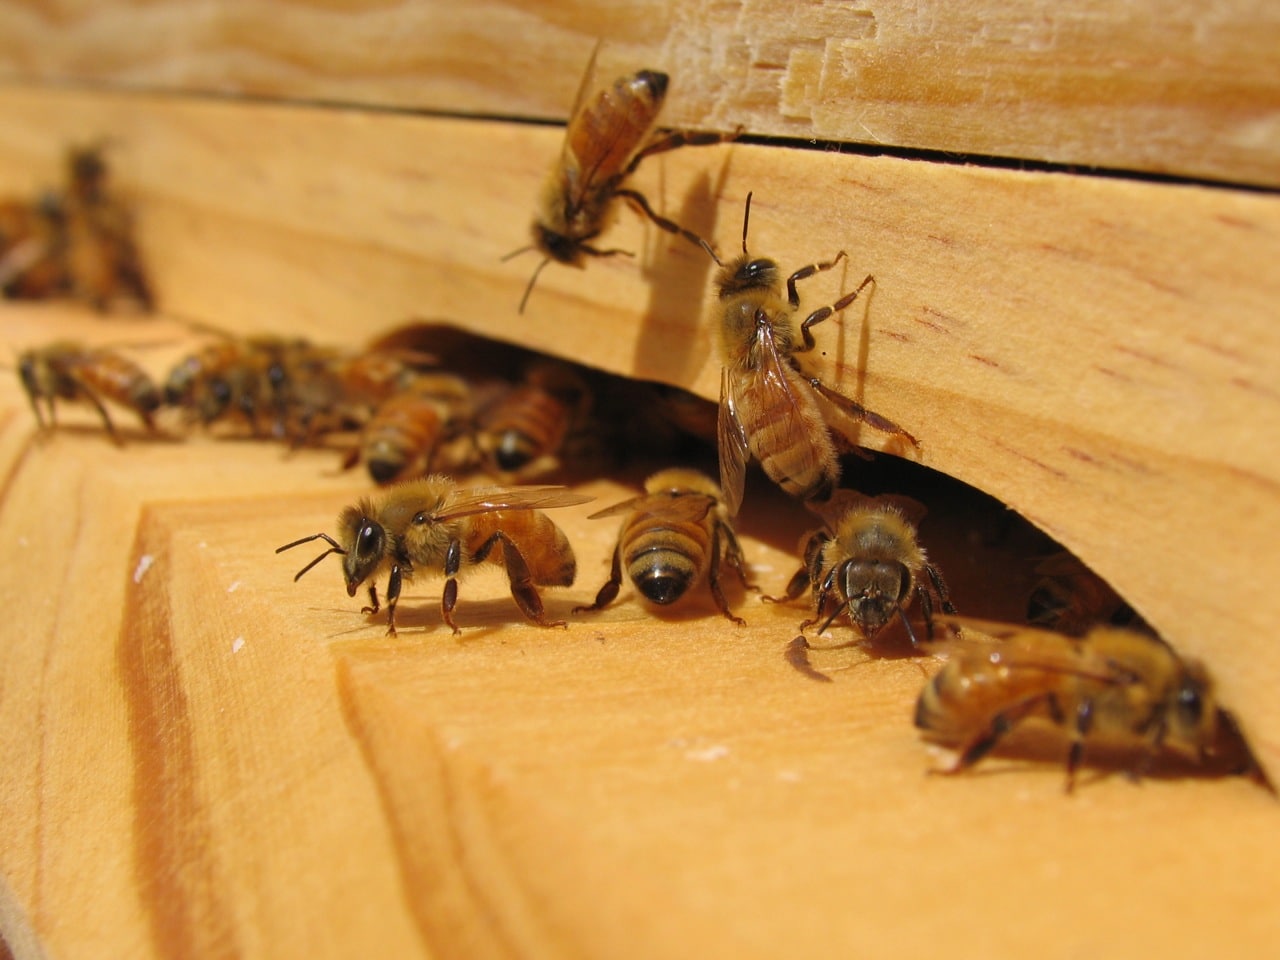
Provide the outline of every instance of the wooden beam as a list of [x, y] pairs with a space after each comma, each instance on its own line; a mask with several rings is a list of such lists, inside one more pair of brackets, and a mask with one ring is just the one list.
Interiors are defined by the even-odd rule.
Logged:
[[1267, 0], [1233, 0], [1213, 4], [1143, 2], [1118, 5], [1099, 0], [1062, 7], [1010, 5], [993, 0], [855, 5], [824, 2], [799, 5], [751, 0], [715, 4], [657, 0], [590, 5], [560, 0], [532, 5], [506, 0], [402, 5], [309, 3], [212, 5], [194, 15], [179, 1], [114, 0], [104, 4], [49, 2], [0, 6], [0, 77], [18, 81], [312, 101], [506, 117], [564, 118], [593, 45], [603, 40], [601, 67], [608, 75], [646, 66], [671, 71], [675, 82], [667, 119], [674, 124], [768, 135], [1103, 167], [1280, 186], [1280, 87], [1273, 54], [1280, 45], [1280, 18]]

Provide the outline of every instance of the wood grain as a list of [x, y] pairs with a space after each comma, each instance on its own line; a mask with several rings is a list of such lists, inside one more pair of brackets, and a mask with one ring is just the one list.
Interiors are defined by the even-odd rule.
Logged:
[[[1267, 641], [1277, 620], [1275, 541], [1280, 534], [1280, 341], [1273, 310], [1280, 298], [1280, 204], [1275, 197], [1231, 190], [985, 169], [736, 144], [679, 151], [638, 177], [659, 207], [730, 251], [739, 243], [742, 199], [754, 189], [751, 247], [791, 268], [847, 250], [849, 271], [808, 281], [806, 304], [824, 303], [871, 271], [878, 281], [864, 308], [817, 329], [829, 380], [922, 439], [915, 459], [998, 497], [1051, 534], [1106, 578], [1180, 649], [1209, 661], [1270, 765], [1280, 759], [1280, 707], [1270, 693], [1280, 670], [1280, 649]], [[160, 302], [167, 311], [241, 331], [282, 330], [355, 345], [416, 315], [446, 319], [468, 330], [574, 358], [602, 369], [681, 385], [714, 400], [720, 387], [707, 306], [711, 263], [693, 247], [622, 217], [609, 239], [643, 255], [543, 272], [524, 317], [513, 312], [536, 258], [500, 261], [523, 241], [529, 207], [559, 142], [556, 132], [507, 124], [262, 105], [192, 103], [123, 96], [7, 91], [0, 104], [12, 124], [0, 132], [0, 183], [29, 184], [35, 171], [55, 169], [57, 144], [109, 130], [118, 137], [122, 187], [135, 195]], [[844, 426], [870, 447], [883, 438]]]
[[[940, 941], [957, 956], [1073, 956], [1100, 950], [1191, 958], [1214, 948], [1261, 954], [1279, 933], [1268, 882], [1279, 851], [1275, 800], [1246, 779], [1154, 778], [1136, 787], [1118, 774], [1090, 772], [1068, 798], [1058, 764], [998, 758], [963, 779], [925, 776], [943, 762], [910, 727], [912, 703], [934, 663], [891, 642], [877, 650], [814, 649], [810, 660], [834, 682], [817, 684], [796, 672], [782, 656], [803, 610], [729, 593], [749, 625], [729, 625], [705, 596], [655, 615], [626, 586], [614, 607], [551, 631], [524, 624], [499, 577], [480, 573], [461, 584], [456, 639], [438, 621], [439, 580], [415, 581], [402, 605], [397, 640], [346, 597], [337, 570], [325, 564], [294, 584], [303, 557], [273, 555], [273, 546], [329, 525], [365, 485], [335, 470], [336, 454], [198, 437], [170, 443], [127, 432], [127, 447], [111, 446], [90, 410], [65, 407], [60, 431], [40, 436], [13, 379], [0, 380], [0, 539], [25, 574], [0, 581], [9, 623], [0, 671], [0, 744], [8, 761], [0, 786], [0, 923], [14, 956], [618, 956], [936, 955]], [[1017, 545], [973, 555], [1002, 511], [960, 491], [947, 509], [937, 500], [920, 533], [967, 611], [1008, 616], [1028, 583]], [[190, 346], [189, 334], [169, 321], [104, 320], [68, 309], [7, 306], [0, 314], [5, 340], [20, 347], [57, 335], [120, 345], [157, 374]], [[632, 474], [581, 484], [598, 502], [556, 512], [579, 554], [579, 583], [546, 596], [553, 616], [590, 600], [604, 575], [617, 526], [585, 515], [635, 488]], [[762, 587], [778, 590], [796, 563], [791, 546], [808, 521], [797, 506], [761, 487], [747, 501], [739, 532]], [[1213, 884], [1188, 882], [1200, 859], [1213, 865]], [[813, 646], [833, 647], [848, 635], [837, 628]]]
[[206, 5], [196, 14], [179, 1], [45, 2], [0, 5], [0, 76], [17, 81], [300, 100], [494, 116], [563, 119], [593, 45], [604, 41], [601, 70], [619, 73], [645, 66], [671, 71], [676, 81], [666, 119], [674, 124], [768, 135], [1106, 167], [1280, 186], [1280, 86], [1273, 59], [1280, 42], [1280, 15], [1267, 0], [1231, 0], [1211, 5], [1160, 2], [1009, 5], [990, 0], [852, 5], [831, 0], [797, 5], [751, 0], [723, 3], [647, 0], [602, 4], [500, 0], [403, 4], [306, 2]]

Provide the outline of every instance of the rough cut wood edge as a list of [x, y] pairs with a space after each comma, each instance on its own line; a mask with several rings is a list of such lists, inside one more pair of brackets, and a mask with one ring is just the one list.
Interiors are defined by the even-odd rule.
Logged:
[[676, 81], [666, 120], [674, 124], [783, 136], [1098, 166], [1280, 186], [1280, 78], [1274, 68], [1280, 25], [1275, 5], [1262, 0], [1232, 0], [1212, 5], [1156, 2], [1018, 6], [988, 0], [858, 5], [747, 0], [725, 3], [648, 0], [608, 4], [494, 2], [343, 5], [309, 2], [215, 5], [194, 11], [177, 0], [159, 3], [118, 0], [109, 4], [45, 3], [0, 6], [0, 76], [18, 80], [310, 100], [501, 116], [564, 118], [592, 46], [603, 39], [602, 72], [621, 72], [647, 66], [671, 71]]
[[[1279, 613], [1275, 543], [1280, 524], [1280, 398], [1274, 386], [1280, 351], [1274, 304], [1280, 301], [1280, 200], [1225, 190], [980, 169], [734, 144], [673, 154], [639, 178], [658, 206], [731, 251], [739, 240], [742, 197], [755, 190], [751, 247], [795, 266], [847, 249], [849, 272], [809, 282], [809, 301], [819, 303], [873, 271], [878, 284], [866, 307], [819, 331], [822, 349], [841, 361], [822, 367], [835, 383], [922, 438], [919, 461], [992, 493], [1048, 531], [1107, 578], [1180, 649], [1206, 658], [1269, 764], [1280, 758], [1280, 706], [1271, 694], [1280, 671], [1280, 648], [1268, 641]], [[646, 255], [594, 263], [585, 271], [546, 269], [523, 318], [513, 312], [534, 258], [501, 263], [500, 256], [523, 242], [527, 213], [559, 134], [518, 125], [225, 103], [188, 103], [124, 96], [7, 91], [0, 98], [0, 183], [27, 188], [54, 166], [61, 143], [109, 133], [118, 139], [117, 165], [125, 188], [135, 195], [161, 302], [168, 311], [244, 331], [272, 329], [356, 343], [411, 316], [443, 317], [474, 331], [569, 355], [607, 370], [677, 383], [714, 399], [719, 378], [704, 317], [710, 266], [703, 254], [624, 218], [610, 238]]]

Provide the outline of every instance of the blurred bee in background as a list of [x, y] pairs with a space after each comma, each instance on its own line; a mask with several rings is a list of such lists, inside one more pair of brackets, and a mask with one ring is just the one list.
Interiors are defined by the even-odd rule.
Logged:
[[793, 601], [809, 588], [815, 599], [815, 615], [801, 624], [801, 631], [821, 621], [820, 634], [844, 613], [868, 641], [873, 640], [894, 617], [901, 621], [914, 647], [920, 643], [906, 614], [913, 598], [919, 601], [928, 640], [934, 638], [934, 602], [948, 615], [956, 612], [940, 572], [929, 562], [917, 538], [916, 524], [925, 512], [923, 506], [908, 498], [889, 495], [871, 498], [849, 490], [840, 490], [820, 510], [825, 526], [806, 534], [800, 545], [804, 565], [793, 575], [783, 598], [765, 597], [770, 602]]
[[1035, 572], [1040, 575], [1028, 599], [1027, 620], [1030, 625], [1048, 629], [1074, 636], [1081, 636], [1098, 623], [1122, 626], [1138, 624], [1137, 614], [1115, 591], [1110, 585], [1069, 552], [1061, 551], [1049, 556], [1036, 565]]
[[383, 485], [427, 473], [436, 466], [437, 457], [445, 444], [459, 436], [472, 415], [471, 393], [467, 383], [459, 377], [442, 373], [422, 373], [377, 406], [361, 430], [359, 443], [352, 448], [343, 464], [348, 469], [362, 459], [375, 482]]
[[500, 397], [481, 414], [477, 428], [476, 443], [488, 468], [500, 475], [528, 476], [553, 470], [559, 465], [558, 455], [570, 434], [584, 426], [591, 404], [591, 392], [582, 376], [571, 365], [551, 360], [541, 360], [529, 364], [522, 382]]
[[7, 299], [42, 299], [60, 295], [66, 287], [66, 271], [60, 248], [62, 243], [62, 214], [56, 198], [48, 195], [35, 204], [17, 200], [0, 201], [0, 290]]
[[617, 200], [625, 200], [661, 229], [681, 236], [711, 252], [704, 239], [655, 212], [643, 194], [622, 185], [645, 158], [683, 146], [714, 144], [726, 138], [721, 134], [672, 131], [654, 135], [655, 124], [667, 94], [669, 75], [648, 69], [627, 75], [587, 96], [594, 82], [596, 51], [592, 54], [571, 111], [560, 156], [544, 188], [532, 227], [532, 244], [512, 252], [504, 260], [534, 249], [545, 257], [529, 280], [518, 310], [522, 313], [540, 271], [551, 261], [582, 268], [587, 258], [628, 254], [627, 250], [599, 248], [592, 243], [612, 221]]
[[72, 295], [103, 311], [119, 301], [131, 302], [147, 312], [153, 308], [154, 300], [134, 237], [132, 210], [108, 190], [108, 170], [102, 155], [102, 145], [70, 149], [67, 159], [67, 188], [63, 202], [62, 219], [65, 233], [64, 252], [69, 289]]
[[773, 260], [751, 257], [746, 249], [751, 197], [748, 193], [743, 222], [742, 255], [719, 270], [716, 281], [720, 307], [719, 348], [723, 363], [718, 428], [721, 485], [730, 515], [736, 515], [743, 496], [746, 462], [754, 455], [768, 476], [789, 494], [803, 500], [824, 500], [833, 492], [839, 479], [839, 463], [823, 405], [916, 446], [918, 442], [905, 430], [803, 372], [795, 355], [815, 348], [810, 328], [850, 305], [874, 280], [868, 275], [854, 291], [810, 313], [796, 328], [796, 315], [800, 302], [796, 283], [837, 264], [847, 256], [841, 250], [832, 260], [803, 267], [787, 277], [785, 298], [779, 266]]
[[20, 353], [18, 360], [19, 376], [41, 429], [47, 426], [39, 403], [44, 401], [50, 426], [56, 423], [55, 401], [83, 402], [93, 406], [101, 417], [108, 433], [117, 444], [122, 442], [103, 401], [109, 401], [133, 410], [148, 431], [155, 431], [153, 415], [160, 405], [160, 391], [141, 367], [127, 357], [106, 348], [89, 348], [70, 342], [62, 341]]
[[625, 516], [613, 554], [610, 578], [599, 590], [593, 604], [574, 608], [574, 612], [601, 610], [616, 597], [622, 581], [624, 562], [626, 573], [643, 597], [656, 604], [667, 605], [679, 600], [694, 584], [706, 581], [718, 609], [728, 619], [742, 626], [746, 622], [731, 612], [720, 584], [721, 563], [725, 563], [736, 572], [744, 588], [754, 589], [748, 580], [744, 557], [715, 483], [694, 469], [674, 468], [654, 473], [645, 483], [645, 493], [591, 515], [590, 519]]
[[[320, 532], [277, 548], [278, 553], [321, 538], [330, 547], [298, 572], [295, 581], [332, 553], [341, 556], [348, 595], [353, 597], [360, 586], [386, 572], [388, 576], [386, 595], [388, 634], [395, 635], [395, 610], [403, 582], [420, 570], [442, 572], [447, 577], [441, 601], [441, 617], [456, 635], [461, 632], [452, 618], [457, 596], [457, 576], [464, 570], [486, 562], [504, 565], [513, 598], [526, 618], [541, 626], [565, 626], [565, 621], [548, 621], [537, 586], [572, 586], [576, 572], [576, 559], [566, 536], [541, 510], [582, 504], [592, 499], [557, 486], [460, 488], [447, 476], [435, 475], [395, 486], [377, 500], [366, 498], [339, 514], [337, 539]], [[361, 612], [376, 614], [380, 608], [375, 582], [369, 585], [370, 605]]]
[[916, 706], [915, 723], [928, 739], [958, 748], [955, 764], [941, 773], [955, 774], [967, 770], [998, 746], [1006, 735], [1034, 717], [1062, 729], [1068, 739], [1066, 791], [1071, 793], [1087, 742], [1133, 756], [1129, 772], [1135, 779], [1145, 773], [1154, 759], [1167, 753], [1201, 765], [1216, 753], [1219, 725], [1227, 715], [1218, 709], [1209, 677], [1199, 662], [1182, 658], [1161, 639], [1142, 632], [1100, 625], [1078, 638], [1032, 628], [962, 620], [958, 622], [988, 632], [991, 642], [964, 642], [951, 645], [950, 659], [922, 691]]

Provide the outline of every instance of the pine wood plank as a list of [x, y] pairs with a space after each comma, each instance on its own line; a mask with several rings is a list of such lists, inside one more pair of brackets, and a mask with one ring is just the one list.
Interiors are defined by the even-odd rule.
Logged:
[[[7, 764], [0, 786], [0, 923], [15, 956], [606, 956], [936, 954], [940, 941], [957, 956], [1074, 956], [1099, 949], [1192, 957], [1213, 949], [1262, 954], [1280, 933], [1268, 893], [1278, 850], [1274, 799], [1244, 779], [1150, 779], [1137, 788], [1120, 775], [1088, 774], [1069, 798], [1057, 765], [995, 759], [973, 777], [931, 778], [923, 771], [941, 762], [910, 726], [911, 705], [933, 663], [901, 656], [903, 648], [814, 650], [810, 659], [834, 681], [817, 684], [795, 672], [782, 655], [802, 610], [729, 594], [749, 625], [728, 625], [703, 597], [656, 617], [625, 587], [615, 606], [556, 631], [523, 624], [498, 577], [480, 574], [462, 583], [457, 639], [438, 622], [439, 580], [416, 581], [401, 607], [401, 636], [392, 640], [346, 596], [331, 564], [291, 582], [304, 557], [273, 555], [272, 547], [329, 524], [365, 485], [334, 471], [335, 454], [205, 438], [110, 445], [90, 411], [65, 408], [59, 432], [39, 437], [14, 380], [0, 380], [0, 538], [26, 575], [0, 579], [9, 624], [0, 672], [0, 735]], [[1029, 580], [1014, 544], [1000, 563], [966, 561], [1001, 515], [966, 498], [967, 507], [935, 501], [921, 533], [963, 608], [979, 615], [1013, 616]], [[4, 307], [0, 331], [16, 347], [63, 335], [122, 345], [157, 374], [189, 346], [184, 329], [167, 321], [108, 321], [64, 308]], [[767, 490], [752, 490], [739, 529], [761, 585], [777, 590], [790, 572], [803, 511]], [[599, 503], [557, 512], [579, 554], [579, 583], [546, 596], [553, 616], [590, 599], [605, 573], [616, 525], [584, 519]], [[583, 484], [603, 504], [628, 494], [631, 474]], [[1187, 882], [1198, 863], [1213, 863], [1214, 884]]]
[[[1280, 205], [1274, 197], [1230, 190], [976, 168], [737, 144], [674, 153], [638, 178], [659, 207], [731, 251], [739, 241], [742, 197], [755, 190], [751, 246], [790, 267], [848, 250], [849, 272], [809, 282], [808, 303], [821, 303], [873, 271], [878, 286], [866, 305], [818, 332], [830, 380], [922, 438], [916, 460], [995, 495], [1057, 538], [1107, 579], [1178, 647], [1210, 661], [1270, 765], [1280, 756], [1280, 709], [1271, 693], [1280, 655], [1266, 640], [1280, 611], [1272, 584], [1280, 573], [1273, 546], [1280, 532], [1280, 407], [1274, 386], [1280, 351], [1273, 304], [1280, 301]], [[29, 184], [35, 171], [54, 169], [56, 145], [108, 130], [121, 139], [117, 166], [139, 205], [142, 235], [165, 310], [243, 331], [280, 329], [353, 344], [415, 316], [446, 318], [463, 328], [579, 359], [606, 370], [674, 383], [715, 399], [719, 388], [707, 309], [710, 263], [697, 250], [623, 217], [609, 238], [644, 255], [543, 272], [524, 317], [513, 310], [536, 259], [500, 260], [523, 241], [531, 203], [559, 140], [557, 132], [507, 124], [268, 106], [10, 90], [0, 100], [12, 124], [0, 132], [0, 183]], [[864, 430], [857, 439], [873, 447], [883, 439]]]
[[754, 0], [712, 4], [662, 0], [587, 5], [560, 0], [532, 5], [509, 0], [401, 5], [306, 2], [211, 5], [194, 12], [181, 2], [45, 2], [0, 5], [0, 76], [15, 80], [318, 101], [500, 116], [564, 118], [591, 48], [603, 39], [602, 68], [619, 73], [645, 66], [669, 70], [676, 80], [667, 119], [674, 124], [784, 136], [1109, 167], [1276, 186], [1280, 155], [1280, 87], [1273, 52], [1280, 44], [1280, 16], [1266, 0], [1190, 3], [1003, 4], [993, 0], [855, 5], [827, 2], [798, 5]]

